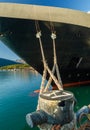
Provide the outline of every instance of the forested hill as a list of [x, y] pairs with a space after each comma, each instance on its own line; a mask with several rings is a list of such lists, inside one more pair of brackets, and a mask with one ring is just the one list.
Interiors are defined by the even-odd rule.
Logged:
[[19, 64], [21, 63], [17, 62], [11, 60], [0, 58], [0, 67], [10, 65]]

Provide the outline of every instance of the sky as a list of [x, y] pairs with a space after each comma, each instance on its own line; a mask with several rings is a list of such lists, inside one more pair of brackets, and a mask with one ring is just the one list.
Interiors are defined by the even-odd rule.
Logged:
[[0, 58], [3, 58], [13, 60], [20, 59], [20, 57], [18, 56], [11, 50], [0, 41]]
[[[12, 2], [17, 3], [29, 4], [33, 4], [38, 5], [36, 4], [41, 5], [50, 6], [54, 6], [58, 7], [67, 8], [71, 9], [78, 10], [86, 12], [89, 12], [90, 10], [90, 0], [0, 0], [0, 2], [9, 2], [14, 3]], [[4, 58], [13, 60], [20, 59], [17, 55], [8, 48], [0, 41], [0, 58]]]

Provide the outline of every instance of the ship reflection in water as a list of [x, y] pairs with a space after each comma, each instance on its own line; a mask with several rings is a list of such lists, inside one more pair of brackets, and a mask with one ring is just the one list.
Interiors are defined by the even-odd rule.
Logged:
[[[40, 84], [41, 80], [41, 75], [37, 74], [33, 72], [23, 71], [0, 71], [0, 130], [29, 130], [31, 129], [27, 126], [25, 118], [26, 114], [30, 112], [35, 111], [37, 103], [38, 95], [37, 93], [34, 93], [34, 91], [39, 89]], [[90, 102], [90, 87], [88, 86], [82, 86], [84, 87], [77, 86], [79, 87], [68, 88], [66, 89], [71, 91], [74, 93], [77, 100], [76, 110], [77, 110], [84, 105], [88, 105]], [[31, 130], [38, 130], [38, 128], [35, 128]]]

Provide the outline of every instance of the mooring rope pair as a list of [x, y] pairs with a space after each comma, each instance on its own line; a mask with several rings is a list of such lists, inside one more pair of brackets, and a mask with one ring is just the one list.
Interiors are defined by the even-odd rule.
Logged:
[[[41, 52], [43, 62], [44, 68], [43, 74], [42, 81], [40, 89], [40, 93], [48, 91], [50, 85], [52, 81], [53, 80], [57, 86], [57, 87], [59, 90], [63, 90], [62, 84], [61, 80], [58, 66], [57, 61], [56, 50], [55, 46], [55, 42], [56, 36], [55, 31], [52, 32], [51, 37], [53, 41], [53, 45], [54, 59], [54, 64], [52, 70], [52, 72], [50, 69], [46, 61], [43, 48], [42, 44], [41, 35], [42, 37], [41, 31], [39, 26], [38, 21], [35, 22], [36, 28], [36, 32], [37, 30], [36, 37], [36, 38], [40, 39], [39, 40]], [[45, 87], [45, 83], [47, 72], [48, 72], [50, 76], [48, 82], [47, 83]], [[57, 79], [54, 74], [55, 72], [55, 68], [56, 69]]]

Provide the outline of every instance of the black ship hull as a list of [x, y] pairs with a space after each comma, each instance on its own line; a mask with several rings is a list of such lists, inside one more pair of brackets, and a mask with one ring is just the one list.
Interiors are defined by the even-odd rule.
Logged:
[[[59, 67], [60, 72], [62, 81], [65, 87], [66, 86], [71, 86], [79, 84], [89, 84], [90, 82], [90, 29], [89, 27], [77, 25], [69, 23], [57, 22], [52, 22], [55, 31], [57, 36], [56, 41], [56, 46], [57, 60]], [[0, 20], [0, 40], [10, 48], [30, 65], [41, 74], [43, 73], [43, 66], [41, 53], [38, 38], [37, 40], [36, 36], [35, 19], [28, 19], [18, 18], [2, 17], [1, 15]], [[42, 20], [38, 20], [39, 25], [42, 33], [42, 37], [41, 37], [46, 60], [50, 68], [51, 70], [53, 66], [53, 46], [51, 36], [51, 25], [50, 21]]]

